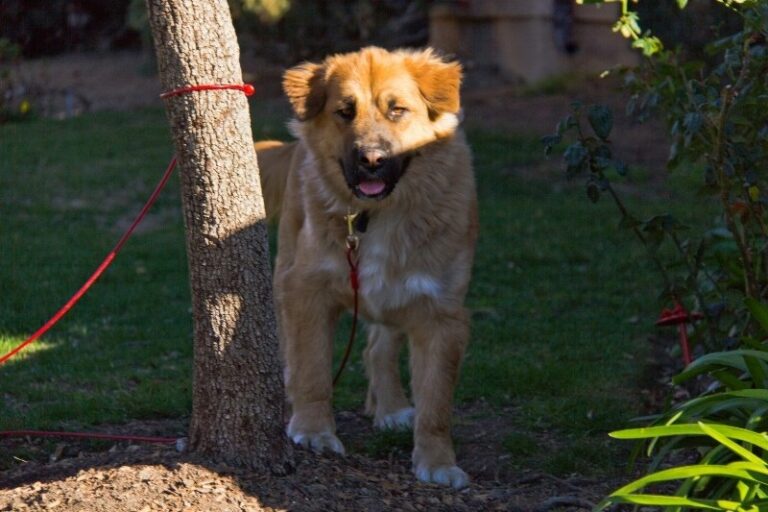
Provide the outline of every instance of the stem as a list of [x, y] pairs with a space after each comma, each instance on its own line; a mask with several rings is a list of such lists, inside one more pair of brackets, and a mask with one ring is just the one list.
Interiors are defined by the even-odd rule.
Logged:
[[[640, 230], [637, 226], [633, 226], [632, 231], [646, 249], [647, 254], [661, 275], [666, 287], [670, 292], [674, 299], [679, 299], [672, 280], [662, 262], [650, 248], [645, 238]], [[600, 169], [596, 166], [591, 153], [589, 153], [589, 165], [590, 171], [598, 176], [602, 181], [614, 201], [622, 216], [622, 219], [633, 218], [609, 181]], [[585, 147], [589, 147], [585, 144], [586, 139], [582, 130], [579, 117], [575, 116], [575, 126], [577, 133], [579, 139]]]
[[731, 208], [730, 192], [731, 182], [725, 171], [726, 150], [725, 146], [726, 140], [725, 128], [727, 120], [735, 99], [743, 86], [746, 79], [750, 62], [749, 43], [748, 37], [743, 45], [741, 69], [735, 84], [726, 86], [721, 94], [722, 100], [722, 105], [716, 125], [715, 158], [713, 167], [717, 172], [720, 189], [720, 198], [723, 208], [726, 225], [728, 229], [732, 234], [739, 250], [744, 270], [744, 280], [745, 296], [749, 298], [755, 298], [757, 285], [755, 274], [753, 255], [744, 231], [740, 230]]
[[[677, 293], [670, 277], [662, 262], [650, 248], [645, 238], [640, 230], [637, 226], [633, 226], [632, 231], [646, 249], [647, 254], [658, 270], [667, 288], [676, 300], [677, 298]], [[622, 218], [633, 218], [609, 181], [600, 170], [594, 167], [590, 157], [590, 166], [598, 175], [605, 184], [607, 190], [611, 196], [622, 215]]]
[[720, 198], [723, 208], [724, 219], [728, 230], [732, 234], [739, 251], [744, 271], [744, 288], [746, 297], [754, 298], [755, 294], [754, 285], [755, 280], [754, 276], [752, 255], [743, 231], [739, 229], [731, 208], [730, 193], [730, 181], [726, 174], [724, 167], [725, 156], [724, 139], [725, 122], [733, 97], [731, 86], [727, 86], [723, 93], [723, 104], [719, 117], [717, 128], [717, 137], [715, 143], [715, 163], [713, 167], [717, 172], [720, 189]]
[[[683, 247], [675, 233], [669, 233], [678, 251], [682, 256], [691, 276], [694, 278], [693, 293], [702, 308], [706, 304], [704, 297], [696, 284], [696, 277], [699, 271], [694, 266], [691, 262], [689, 253]], [[704, 317], [707, 321], [707, 324], [710, 343], [712, 347], [717, 339], [717, 325], [716, 320], [705, 313]], [[723, 293], [715, 279], [707, 272], [702, 269], [704, 274], [722, 297]]]

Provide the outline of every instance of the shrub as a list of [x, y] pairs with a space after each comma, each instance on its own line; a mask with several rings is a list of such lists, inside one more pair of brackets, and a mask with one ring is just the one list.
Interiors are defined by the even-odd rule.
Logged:
[[[698, 240], [689, 235], [682, 223], [665, 213], [643, 220], [636, 218], [620, 200], [608, 176], [626, 174], [626, 166], [613, 155], [609, 137], [612, 129], [612, 112], [602, 105], [585, 108], [576, 102], [573, 113], [558, 125], [556, 133], [543, 139], [549, 152], [566, 137], [574, 136], [562, 155], [567, 177], [585, 176], [587, 197], [594, 202], [606, 193], [617, 203], [623, 227], [630, 229], [646, 247], [665, 284], [662, 295], [667, 301], [692, 304], [704, 313], [705, 327], [694, 336], [705, 352], [674, 380], [678, 384], [696, 379], [708, 385], [701, 395], [653, 418], [651, 427], [614, 432], [614, 438], [648, 440], [648, 455], [653, 457], [649, 474], [614, 492], [598, 506], [600, 510], [618, 502], [672, 509], [755, 511], [768, 509], [768, 424], [768, 345], [764, 343], [768, 329], [768, 147], [768, 124], [764, 113], [768, 95], [768, 5], [764, 2], [722, 0], [740, 17], [742, 25], [736, 33], [707, 45], [707, 62], [688, 59], [679, 51], [666, 51], [658, 38], [640, 29], [637, 14], [628, 9], [628, 0], [623, 0], [622, 16], [616, 27], [650, 58], [639, 68], [625, 72], [625, 82], [632, 93], [627, 106], [628, 113], [644, 118], [655, 112], [666, 121], [671, 138], [669, 169], [699, 176], [702, 194], [718, 204], [719, 214], [714, 224]], [[672, 495], [662, 494], [674, 480], [680, 482]], [[722, 351], [736, 344], [739, 349]], [[682, 8], [687, 0], [677, 0]]]

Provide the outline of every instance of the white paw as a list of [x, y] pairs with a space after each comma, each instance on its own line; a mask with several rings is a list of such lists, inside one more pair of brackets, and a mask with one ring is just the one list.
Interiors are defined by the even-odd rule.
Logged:
[[433, 483], [451, 487], [458, 489], [465, 487], [469, 484], [469, 477], [461, 468], [455, 466], [440, 466], [431, 469], [424, 466], [417, 467], [414, 472], [418, 480], [428, 483]]
[[296, 444], [304, 448], [311, 449], [317, 453], [321, 453], [326, 450], [328, 450], [343, 455], [346, 453], [343, 445], [339, 439], [331, 432], [322, 432], [309, 434], [305, 433], [297, 433], [289, 434], [292, 441]]
[[384, 430], [404, 430], [411, 429], [413, 426], [415, 411], [413, 407], [407, 407], [390, 414], [386, 415], [379, 419], [374, 420], [374, 426], [379, 429]]

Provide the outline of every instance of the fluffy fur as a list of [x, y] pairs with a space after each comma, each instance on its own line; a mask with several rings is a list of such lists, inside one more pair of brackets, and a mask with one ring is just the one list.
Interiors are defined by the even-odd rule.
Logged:
[[[389, 52], [378, 48], [366, 48], [358, 52], [332, 56], [321, 63], [305, 63], [285, 72], [284, 89], [297, 117], [290, 126], [298, 140], [288, 143], [265, 141], [256, 144], [268, 214], [280, 216], [277, 259], [274, 279], [287, 391], [293, 409], [287, 433], [296, 443], [318, 450], [345, 451], [336, 435], [332, 409], [332, 342], [336, 321], [353, 303], [345, 254], [346, 213], [366, 211], [370, 219], [366, 231], [359, 234], [360, 310], [368, 325], [368, 344], [364, 355], [369, 384], [366, 407], [378, 428], [414, 427], [413, 471], [420, 480], [458, 487], [468, 484], [468, 476], [457, 467], [450, 433], [453, 393], [469, 334], [469, 320], [463, 304], [469, 283], [477, 230], [476, 196], [469, 149], [458, 126], [461, 65], [443, 61], [430, 50]], [[398, 370], [398, 355], [406, 340], [409, 344], [413, 408], [404, 391]]]

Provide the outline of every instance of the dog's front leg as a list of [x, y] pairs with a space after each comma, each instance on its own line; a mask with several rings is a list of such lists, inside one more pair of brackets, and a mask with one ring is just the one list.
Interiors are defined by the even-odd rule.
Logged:
[[414, 436], [413, 469], [419, 480], [460, 488], [466, 486], [469, 481], [467, 474], [457, 466], [451, 436], [451, 425], [453, 394], [465, 348], [469, 337], [469, 325], [467, 312], [462, 309], [451, 313], [427, 316], [411, 330], [411, 365], [412, 385], [416, 410]]
[[344, 447], [335, 434], [335, 425], [332, 408], [332, 344], [334, 328], [339, 315], [339, 309], [330, 301], [324, 287], [307, 290], [306, 281], [298, 276], [292, 276], [280, 283], [281, 295], [280, 299], [282, 343], [285, 362], [285, 377], [287, 394], [292, 406], [292, 414], [286, 433], [295, 443], [318, 452], [329, 450], [344, 454]]
[[407, 399], [400, 380], [399, 363], [399, 356], [405, 337], [400, 333], [387, 326], [374, 324], [368, 326], [368, 344], [364, 353], [365, 368], [369, 378], [369, 386], [366, 401], [366, 412], [374, 417], [374, 425], [381, 429], [391, 429], [412, 428], [414, 411]]

